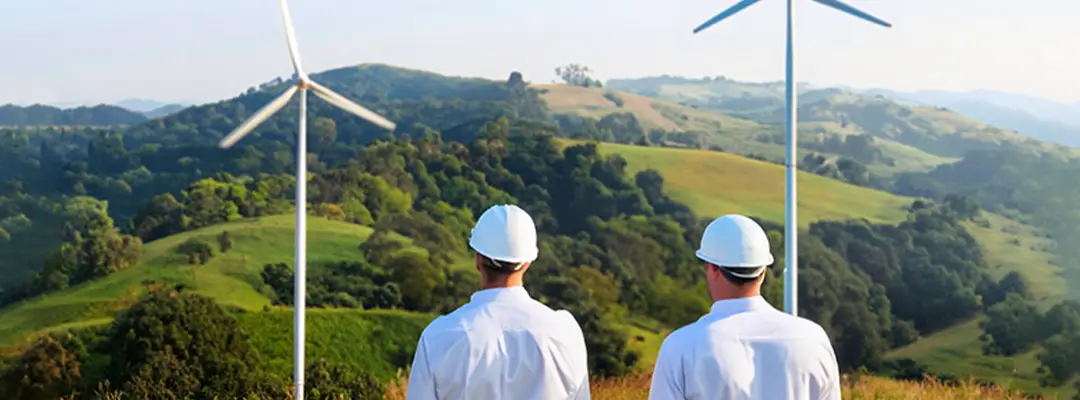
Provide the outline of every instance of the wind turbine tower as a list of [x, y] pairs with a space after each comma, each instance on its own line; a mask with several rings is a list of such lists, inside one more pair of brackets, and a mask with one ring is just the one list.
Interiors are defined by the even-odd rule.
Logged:
[[[794, 27], [793, 0], [785, 0], [787, 12], [786, 27], [786, 76], [785, 81], [786, 125], [786, 182], [785, 205], [785, 230], [784, 311], [797, 316], [798, 274], [797, 251], [796, 174], [797, 170], [797, 105], [796, 80], [794, 70], [795, 63], [794, 46]], [[858, 9], [839, 0], [811, 0], [818, 3], [875, 24], [891, 28], [891, 24]], [[743, 0], [738, 3], [716, 15], [699, 26], [692, 31], [696, 34], [760, 1], [761, 0]]]
[[294, 70], [292, 80], [294, 84], [283, 93], [260, 109], [224, 138], [220, 143], [220, 147], [228, 149], [285, 106], [296, 93], [300, 93], [298, 131], [296, 161], [296, 213], [294, 269], [295, 273], [294, 326], [294, 366], [295, 400], [303, 400], [306, 303], [306, 187], [307, 181], [306, 136], [307, 91], [311, 91], [324, 100], [337, 107], [360, 117], [382, 128], [393, 131], [396, 125], [387, 119], [353, 102], [310, 79], [302, 70], [292, 23], [285, 0], [280, 0], [280, 7], [282, 12], [289, 52]]

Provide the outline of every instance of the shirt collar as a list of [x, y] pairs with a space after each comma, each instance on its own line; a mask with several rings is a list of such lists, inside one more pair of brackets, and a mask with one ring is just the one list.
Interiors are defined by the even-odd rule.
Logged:
[[476, 292], [471, 296], [470, 302], [479, 303], [484, 303], [497, 301], [530, 299], [531, 297], [527, 291], [523, 286], [513, 286], [515, 287], [495, 288], [483, 289]]
[[711, 308], [710, 314], [726, 316], [744, 312], [774, 309], [761, 295], [745, 298], [727, 299], [714, 302]]

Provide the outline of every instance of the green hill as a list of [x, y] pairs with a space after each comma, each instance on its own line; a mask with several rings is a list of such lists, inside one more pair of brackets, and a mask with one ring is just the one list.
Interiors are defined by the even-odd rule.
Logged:
[[[783, 166], [726, 153], [708, 151], [637, 146], [603, 143], [599, 145], [601, 153], [619, 154], [628, 161], [628, 170], [634, 173], [646, 169], [657, 169], [665, 178], [665, 187], [672, 198], [689, 206], [698, 214], [704, 216], [717, 216], [728, 213], [743, 213], [782, 223], [784, 219], [784, 170]], [[865, 218], [876, 223], [902, 221], [913, 199], [898, 196], [799, 171], [799, 204], [800, 226], [805, 227], [816, 220], [840, 220], [852, 218]]]
[[[248, 311], [258, 311], [271, 302], [261, 291], [264, 286], [259, 274], [265, 264], [283, 262], [291, 264], [293, 259], [294, 220], [292, 215], [277, 215], [213, 226], [164, 238], [147, 244], [143, 260], [139, 265], [87, 283], [26, 301], [0, 310], [0, 319], [5, 322], [0, 328], [0, 347], [15, 345], [34, 332], [80, 322], [107, 323], [115, 312], [131, 304], [153, 284], [184, 284], [196, 293], [210, 296], [224, 305]], [[357, 247], [373, 232], [367, 227], [310, 216], [308, 220], [308, 260], [312, 270], [328, 262], [359, 260], [364, 257]], [[230, 252], [216, 255], [206, 265], [190, 266], [185, 255], [174, 252], [177, 246], [192, 238], [205, 238], [212, 242], [215, 236], [228, 230], [234, 247]]]
[[116, 106], [101, 104], [95, 106], [64, 109], [45, 105], [37, 104], [25, 107], [8, 104], [0, 106], [0, 126], [66, 126], [70, 125], [81, 126], [95, 126], [130, 125], [144, 122], [148, 119], [141, 114]]
[[[800, 147], [831, 153], [844, 153], [843, 148], [827, 143], [831, 139], [842, 139], [847, 136], [865, 134], [874, 138], [875, 148], [891, 161], [877, 167], [877, 173], [887, 173], [899, 171], [926, 170], [943, 163], [954, 161], [970, 150], [998, 148], [1002, 146], [1016, 147], [1043, 152], [1069, 152], [1064, 147], [1041, 142], [1009, 130], [1001, 129], [963, 116], [947, 109], [903, 104], [878, 96], [856, 94], [835, 88], [813, 89], [804, 86], [799, 89]], [[634, 93], [698, 108], [712, 110], [771, 126], [782, 126], [784, 119], [783, 86], [778, 82], [760, 83], [741, 82], [721, 77], [699, 79], [662, 76], [633, 79], [620, 79], [607, 82], [608, 89]]]
[[[325, 359], [337, 364], [350, 366], [373, 373], [384, 378], [393, 377], [399, 368], [405, 368], [411, 361], [421, 331], [433, 319], [432, 315], [392, 310], [310, 309], [307, 314], [307, 341], [305, 351], [307, 360]], [[292, 371], [292, 358], [293, 313], [291, 309], [275, 309], [270, 311], [245, 313], [237, 315], [241, 325], [251, 338], [252, 345], [262, 357], [269, 371], [286, 378]]]
[[[779, 222], [783, 222], [784, 170], [782, 166], [729, 154], [705, 151], [623, 145], [603, 143], [598, 146], [603, 154], [620, 154], [628, 162], [628, 170], [657, 169], [665, 178], [665, 187], [671, 197], [684, 203], [703, 216], [714, 216], [726, 213], [744, 213]], [[1035, 358], [1036, 350], [1014, 357], [982, 355], [980, 337], [982, 332], [976, 319], [921, 338], [916, 343], [889, 353], [892, 358], [909, 357], [929, 367], [933, 373], [961, 376], [975, 376], [1028, 391], [1045, 392], [1039, 385], [1037, 369], [1040, 365]], [[1066, 298], [1066, 283], [1060, 278], [1061, 268], [1052, 264], [1051, 241], [1033, 227], [990, 213], [983, 213], [978, 222], [966, 223], [968, 230], [979, 242], [991, 264], [992, 274], [997, 279], [1012, 271], [1018, 271], [1027, 279], [1040, 304], [1045, 308]], [[895, 222], [905, 217], [904, 210], [914, 199], [847, 184], [799, 171], [799, 223], [804, 228], [814, 221], [861, 218], [877, 222]], [[1051, 394], [1071, 393], [1071, 386], [1049, 389]]]
[[[407, 232], [434, 252], [459, 252], [474, 217], [491, 203], [517, 201], [535, 214], [549, 241], [547, 264], [533, 275], [544, 297], [576, 307], [602, 307], [613, 315], [595, 325], [630, 327], [630, 347], [642, 351], [644, 370], [655, 353], [662, 332], [707, 309], [708, 301], [685, 289], [698, 284], [699, 268], [686, 233], [699, 228], [696, 217], [738, 212], [764, 218], [774, 235], [783, 219], [784, 167], [737, 154], [782, 159], [783, 144], [772, 84], [746, 85], [730, 82], [677, 99], [662, 89], [651, 98], [622, 91], [561, 85], [525, 85], [519, 73], [504, 81], [442, 76], [429, 72], [372, 64], [317, 73], [315, 79], [399, 122], [393, 135], [317, 101], [312, 103], [312, 209], [317, 212]], [[40, 136], [25, 129], [14, 131], [0, 153], [0, 196], [57, 201], [81, 193], [106, 201], [118, 228], [151, 238], [231, 218], [287, 212], [296, 114], [287, 110], [262, 126], [241, 146], [225, 151], [215, 147], [221, 136], [285, 86], [273, 81], [236, 98], [195, 107], [113, 134], [80, 130]], [[863, 329], [838, 337], [838, 347], [849, 350], [871, 338], [891, 343], [866, 347], [876, 357], [915, 335], [870, 316], [886, 295], [873, 293], [869, 269], [878, 266], [895, 273], [943, 272], [928, 285], [904, 282], [886, 296], [924, 308], [938, 292], [960, 299], [952, 309], [964, 314], [915, 332], [936, 332], [888, 356], [916, 358], [937, 373], [976, 373], [1000, 382], [1012, 379], [1024, 387], [1037, 386], [1030, 353], [1017, 358], [980, 356], [978, 337], [976, 293], [991, 293], [978, 286], [987, 265], [994, 279], [1019, 270], [1043, 306], [1063, 298], [1067, 290], [1047, 250], [1055, 245], [1038, 230], [991, 213], [963, 223], [987, 253], [982, 258], [956, 229], [958, 211], [948, 204], [932, 208], [937, 227], [867, 227], [855, 224], [828, 224], [847, 238], [833, 244], [807, 239], [806, 259], [820, 261], [821, 274], [804, 273], [806, 286], [831, 299], [807, 308], [824, 316], [843, 311]], [[16, 348], [35, 332], [103, 325], [155, 285], [182, 285], [234, 310], [275, 373], [287, 375], [291, 322], [288, 310], [269, 307], [271, 290], [259, 276], [265, 263], [292, 263], [292, 215], [279, 215], [226, 223], [149, 242], [138, 266], [81, 262], [74, 271], [47, 264], [82, 283], [0, 309], [0, 347]], [[1027, 140], [940, 110], [907, 108], [830, 89], [804, 92], [801, 154], [820, 153], [829, 156], [820, 166], [840, 165], [836, 157], [852, 158], [880, 175], [928, 169], [952, 161], [960, 150], [1027, 146]], [[416, 331], [431, 315], [340, 310], [312, 312], [312, 354], [385, 374], [404, 364]], [[890, 224], [906, 219], [912, 199], [800, 171], [800, 224], [851, 219]], [[308, 252], [313, 272], [330, 262], [361, 260], [360, 244], [371, 232], [370, 228], [311, 217]], [[16, 251], [21, 270], [37, 270], [63, 232], [59, 219], [33, 216], [29, 207], [3, 207], [0, 221], [24, 212], [33, 223], [0, 248], [0, 255]], [[403, 302], [393, 306], [430, 311], [464, 300], [474, 287], [472, 270], [401, 274], [449, 263], [445, 259], [396, 264], [397, 277], [438, 276], [446, 282], [421, 282], [408, 293], [452, 299], [443, 305], [414, 296], [416, 308]], [[234, 249], [194, 268], [176, 247], [194, 238], [212, 239], [228, 230]], [[552, 149], [606, 134], [621, 143], [643, 142], [651, 147], [606, 143], [565, 156]], [[919, 240], [931, 262], [919, 263], [902, 238], [878, 241], [892, 228]], [[208, 185], [189, 193], [186, 185], [218, 175], [231, 175], [251, 185]], [[365, 279], [364, 273], [381, 274], [387, 262], [369, 262], [335, 277]], [[936, 312], [886, 310], [911, 322]], [[655, 168], [665, 178], [662, 187], [653, 175], [636, 182], [632, 173]], [[905, 261], [872, 259], [881, 247]], [[903, 174], [873, 182], [894, 190]], [[36, 287], [61, 288], [62, 282], [38, 278]], [[831, 316], [821, 320], [830, 329], [849, 329]], [[870, 361], [845, 350], [849, 366]], [[821, 283], [826, 275], [847, 283], [841, 287]], [[597, 156], [621, 153], [627, 165]], [[89, 268], [104, 266], [118, 271], [107, 276]], [[679, 87], [680, 93], [692, 93], [692, 82]], [[623, 349], [600, 346], [621, 358]], [[402, 214], [409, 207], [427, 217]], [[844, 243], [864, 249], [848, 254]], [[642, 299], [621, 305], [626, 296]], [[1006, 367], [1016, 361], [1015, 377]]]

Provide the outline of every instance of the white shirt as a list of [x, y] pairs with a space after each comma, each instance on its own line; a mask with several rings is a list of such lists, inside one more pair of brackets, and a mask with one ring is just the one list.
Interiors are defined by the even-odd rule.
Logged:
[[662, 344], [652, 379], [650, 400], [749, 399], [782, 400], [837, 400], [841, 398], [838, 364], [827, 333], [815, 322], [783, 313], [771, 306], [763, 297], [756, 297], [718, 301], [713, 304], [711, 312], [693, 323], [671, 333]]
[[564, 310], [555, 311], [530, 297], [522, 286], [481, 290], [472, 295], [470, 302], [451, 313], [437, 318], [422, 332], [414, 358], [407, 393], [407, 399], [472, 400], [543, 400], [590, 399], [586, 347], [581, 329], [571, 314]]

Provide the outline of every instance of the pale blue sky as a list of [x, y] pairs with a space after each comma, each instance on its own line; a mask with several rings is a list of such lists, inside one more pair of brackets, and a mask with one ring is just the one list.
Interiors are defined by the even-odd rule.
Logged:
[[[742, 80], [780, 80], [783, 73], [783, 0], [767, 0], [697, 36], [690, 33], [694, 27], [735, 0], [292, 0], [290, 4], [306, 69], [311, 72], [366, 62], [382, 62], [450, 74], [504, 79], [515, 68], [532, 82], [549, 82], [555, 66], [575, 61], [590, 65], [599, 79], [663, 74], [691, 76], [724, 75]], [[254, 83], [291, 74], [276, 0], [0, 0], [0, 55], [0, 103], [63, 102], [110, 102], [135, 96], [170, 101], [210, 101], [233, 96]], [[1075, 22], [1080, 2], [1073, 0], [847, 0], [852, 4], [894, 23], [892, 30], [870, 25], [804, 0], [797, 0], [799, 79], [821, 85], [842, 84], [858, 87], [965, 90], [979, 88], [1024, 93], [1071, 102], [1080, 101], [1080, 27]]]

